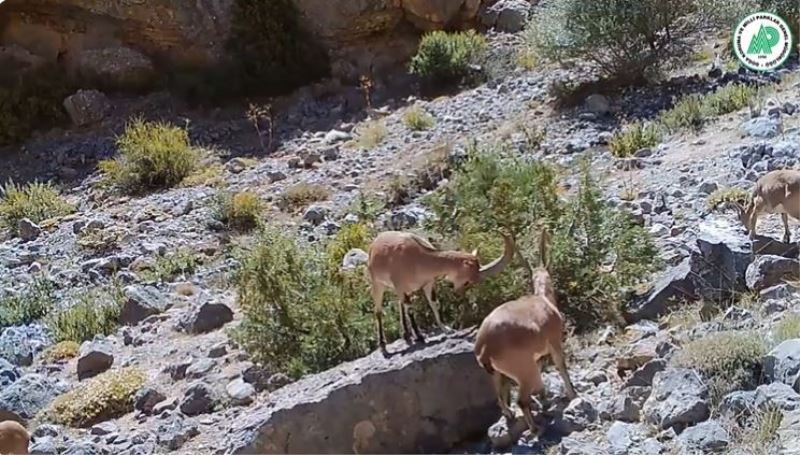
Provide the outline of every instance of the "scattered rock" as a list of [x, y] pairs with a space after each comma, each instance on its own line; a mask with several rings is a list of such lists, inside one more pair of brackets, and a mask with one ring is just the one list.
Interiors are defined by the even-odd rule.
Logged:
[[767, 354], [763, 360], [763, 373], [768, 382], [780, 382], [789, 385], [796, 391], [800, 391], [800, 339], [791, 339], [783, 342]]
[[120, 319], [121, 323], [129, 325], [135, 325], [152, 315], [159, 314], [168, 309], [169, 305], [165, 297], [157, 288], [150, 286], [142, 286], [132, 285], [124, 288], [125, 301], [121, 310]]
[[718, 421], [710, 420], [688, 428], [680, 434], [678, 439], [681, 445], [686, 452], [691, 453], [697, 452], [705, 454], [724, 451], [730, 445], [730, 436], [725, 428]]
[[676, 298], [692, 297], [695, 292], [695, 285], [692, 277], [691, 260], [687, 257], [678, 266], [674, 267], [663, 274], [648, 293], [633, 300], [628, 306], [624, 315], [627, 322], [634, 322], [644, 319], [655, 319], [666, 313], [669, 309], [669, 304]]
[[766, 255], [759, 255], [748, 267], [746, 273], [746, 281], [748, 288], [758, 291], [783, 283], [786, 280], [795, 280], [800, 278], [800, 261], [785, 258], [780, 256]]
[[188, 333], [199, 334], [209, 332], [218, 329], [227, 323], [233, 321], [233, 312], [227, 305], [220, 303], [205, 302], [192, 308], [186, 315], [182, 322], [182, 326]]
[[328, 216], [329, 210], [327, 207], [319, 205], [313, 205], [308, 207], [304, 213], [303, 219], [308, 222], [315, 226], [320, 225], [326, 218]]
[[235, 405], [247, 405], [252, 403], [255, 393], [255, 387], [241, 378], [239, 378], [232, 381], [227, 385], [226, 390], [229, 397]]
[[666, 369], [668, 363], [663, 359], [655, 359], [648, 362], [636, 370], [634, 372], [626, 381], [623, 387], [642, 386], [651, 386], [655, 374]]
[[644, 404], [643, 414], [647, 421], [655, 425], [660, 429], [675, 428], [679, 430], [707, 419], [710, 412], [708, 400], [708, 389], [695, 371], [687, 369], [667, 369], [656, 374], [653, 383], [653, 387], [651, 395]]
[[216, 362], [212, 359], [207, 358], [203, 358], [195, 361], [186, 369], [185, 374], [186, 378], [191, 379], [198, 379], [203, 377], [213, 369], [216, 367]]
[[27, 374], [9, 386], [0, 390], [0, 420], [15, 420], [23, 422], [33, 418], [52, 401], [55, 397], [64, 392], [64, 386], [40, 374]]
[[522, 30], [527, 22], [531, 8], [531, 4], [526, 0], [500, 0], [481, 11], [480, 17], [481, 21], [485, 27], [494, 27], [496, 30], [509, 33], [515, 33]]
[[159, 424], [157, 432], [157, 439], [159, 445], [171, 451], [177, 451], [188, 441], [200, 434], [197, 425], [181, 417], [175, 416], [167, 423]]
[[569, 433], [582, 431], [586, 429], [591, 425], [597, 421], [598, 413], [593, 404], [585, 398], [579, 397], [569, 403], [569, 405], [563, 411], [560, 428], [565, 433]]
[[95, 90], [78, 90], [76, 93], [66, 98], [63, 103], [65, 109], [74, 125], [81, 127], [98, 123], [102, 121], [111, 109], [111, 105], [107, 97], [102, 92]]
[[13, 365], [2, 357], [0, 357], [0, 388], [4, 388], [19, 379], [21, 376], [20, 370]]
[[201, 382], [190, 385], [185, 392], [184, 397], [179, 406], [181, 412], [189, 417], [213, 412], [216, 402], [215, 394], [210, 385]]
[[39, 226], [28, 218], [21, 218], [17, 223], [17, 229], [19, 237], [24, 241], [32, 241], [37, 239], [41, 235], [42, 231], [41, 227]]
[[114, 364], [113, 347], [109, 342], [101, 340], [83, 342], [81, 346], [77, 366], [77, 374], [80, 381], [97, 375], [109, 369]]
[[156, 405], [166, 399], [165, 395], [153, 387], [144, 387], [137, 392], [134, 398], [134, 409], [145, 414], [151, 414]]
[[782, 131], [780, 120], [767, 117], [758, 117], [747, 121], [742, 124], [741, 127], [743, 134], [757, 138], [767, 139], [775, 137]]

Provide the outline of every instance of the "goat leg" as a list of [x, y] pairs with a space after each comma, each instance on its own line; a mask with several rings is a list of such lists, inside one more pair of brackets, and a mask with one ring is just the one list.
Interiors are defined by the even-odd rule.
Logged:
[[781, 214], [784, 227], [784, 240], [783, 238], [784, 243], [790, 243], [791, 241], [791, 235], [788, 222], [788, 214], [784, 213]]
[[412, 335], [410, 331], [409, 326], [407, 315], [408, 313], [406, 306], [407, 296], [402, 296], [398, 303], [398, 308], [401, 325], [403, 332], [403, 337], [409, 345], [412, 343]]
[[436, 297], [435, 288], [435, 283], [431, 282], [423, 287], [424, 294], [429, 305], [434, 315], [435, 321], [437, 325], [443, 332], [447, 333], [453, 331], [453, 329], [443, 324], [440, 313], [440, 305]]
[[415, 338], [418, 343], [425, 343], [425, 339], [421, 333], [417, 324], [412, 310], [409, 308], [407, 313], [411, 324], [411, 327], [414, 333]]

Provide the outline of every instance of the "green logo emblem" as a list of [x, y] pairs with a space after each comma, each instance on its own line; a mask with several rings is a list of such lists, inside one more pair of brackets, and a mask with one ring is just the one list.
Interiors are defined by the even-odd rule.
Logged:
[[748, 16], [741, 21], [734, 31], [733, 38], [733, 45], [736, 56], [744, 66], [757, 71], [768, 71], [776, 69], [785, 62], [791, 52], [792, 44], [792, 38], [789, 26], [781, 17], [767, 12], [758, 12]]
[[748, 54], [771, 54], [773, 47], [777, 45], [780, 41], [779, 30], [774, 27], [761, 24], [758, 32], [751, 41], [747, 51]]

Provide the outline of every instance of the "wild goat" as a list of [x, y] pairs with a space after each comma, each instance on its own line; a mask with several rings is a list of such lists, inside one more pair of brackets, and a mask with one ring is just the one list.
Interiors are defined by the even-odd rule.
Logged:
[[790, 216], [800, 221], [800, 170], [785, 169], [787, 170], [775, 170], [767, 173], [757, 180], [750, 197], [745, 206], [737, 202], [732, 205], [738, 213], [740, 220], [749, 234], [751, 239], [755, 239], [758, 216], [762, 213], [772, 214], [777, 213], [781, 214], [784, 227], [784, 242], [789, 243], [791, 239], [788, 218]]
[[422, 289], [433, 312], [437, 325], [444, 330], [448, 329], [442, 322], [439, 310], [439, 303], [434, 295], [435, 280], [441, 276], [452, 283], [456, 292], [461, 293], [468, 287], [500, 273], [511, 261], [515, 252], [515, 246], [512, 238], [503, 233], [505, 248], [503, 255], [481, 268], [476, 250], [471, 253], [439, 250], [423, 238], [412, 233], [395, 231], [386, 231], [379, 234], [370, 244], [367, 271], [371, 284], [371, 294], [373, 298], [379, 344], [385, 353], [386, 342], [383, 325], [383, 294], [388, 289], [393, 289], [399, 299], [398, 307], [405, 338], [410, 344], [411, 338], [408, 322], [414, 332], [414, 336], [418, 342], [424, 342], [414, 317], [408, 308], [410, 295]]
[[531, 271], [531, 284], [533, 293], [503, 304], [494, 309], [482, 322], [477, 333], [474, 352], [479, 363], [493, 378], [494, 387], [501, 410], [508, 420], [515, 419], [510, 407], [510, 384], [506, 378], [512, 378], [519, 386], [518, 402], [531, 433], [537, 434], [531, 412], [531, 394], [545, 391], [538, 360], [549, 354], [565, 384], [568, 397], [573, 400], [577, 395], [566, 368], [562, 343], [563, 318], [558, 308], [552, 280], [548, 271], [549, 261], [547, 252], [548, 236], [545, 230], [540, 239], [541, 267]]
[[25, 455], [29, 454], [28, 447], [32, 439], [25, 427], [16, 421], [12, 420], [0, 421], [0, 455]]

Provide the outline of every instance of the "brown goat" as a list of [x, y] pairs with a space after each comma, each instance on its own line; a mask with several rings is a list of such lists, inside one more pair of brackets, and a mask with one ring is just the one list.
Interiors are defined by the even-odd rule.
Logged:
[[18, 422], [13, 420], [7, 420], [0, 423], [0, 455], [27, 455], [29, 452], [28, 446], [32, 439], [25, 427]]
[[480, 365], [492, 376], [499, 405], [507, 419], [514, 420], [514, 415], [510, 408], [510, 385], [505, 378], [512, 378], [519, 386], [518, 402], [531, 433], [537, 434], [531, 411], [531, 394], [545, 392], [538, 360], [548, 354], [565, 383], [568, 397], [573, 400], [577, 395], [567, 370], [562, 344], [563, 318], [558, 308], [551, 277], [547, 269], [549, 265], [547, 257], [547, 233], [543, 232], [540, 241], [541, 267], [531, 271], [533, 293], [503, 304], [493, 310], [482, 322], [477, 333], [474, 352]]
[[757, 180], [754, 187], [750, 198], [745, 207], [738, 203], [732, 204], [739, 215], [740, 220], [749, 234], [751, 239], [755, 239], [758, 216], [762, 213], [781, 213], [784, 229], [783, 241], [789, 243], [791, 239], [788, 218], [790, 216], [800, 221], [800, 170], [785, 169], [787, 170], [776, 170], [769, 172]]
[[409, 321], [417, 342], [424, 342], [414, 317], [408, 308], [410, 295], [422, 289], [433, 312], [437, 325], [444, 330], [448, 329], [442, 322], [439, 310], [439, 304], [434, 295], [435, 280], [441, 276], [452, 283], [456, 292], [463, 292], [467, 287], [499, 273], [511, 262], [515, 251], [515, 246], [512, 238], [504, 234], [505, 250], [502, 256], [481, 268], [476, 250], [471, 253], [439, 250], [424, 239], [412, 233], [395, 231], [385, 231], [376, 236], [369, 248], [367, 271], [371, 284], [371, 292], [374, 304], [378, 339], [381, 349], [385, 352], [386, 341], [383, 326], [383, 295], [387, 289], [393, 289], [399, 299], [399, 311], [405, 339], [410, 343]]

